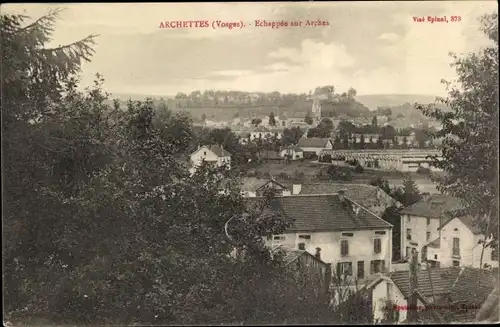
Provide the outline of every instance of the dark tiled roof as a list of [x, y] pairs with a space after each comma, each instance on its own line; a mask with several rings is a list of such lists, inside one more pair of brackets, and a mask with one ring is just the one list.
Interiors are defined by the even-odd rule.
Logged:
[[440, 238], [438, 238], [430, 242], [426, 245], [427, 247], [436, 248], [440, 248]]
[[443, 315], [447, 321], [458, 321], [462, 322], [469, 321], [473, 321], [480, 308], [485, 302], [488, 297], [498, 284], [498, 273], [481, 269], [463, 267], [460, 271], [455, 281], [450, 290], [449, 295], [441, 300], [440, 304], [444, 306], [457, 306], [464, 305], [468, 308], [462, 311], [452, 310], [446, 310]]
[[439, 194], [431, 194], [428, 199], [420, 201], [414, 204], [403, 209], [402, 212], [404, 214], [423, 217], [438, 218], [441, 216], [441, 212], [445, 214], [450, 211], [456, 210], [462, 208], [462, 206], [459, 199], [445, 195]]
[[328, 265], [320, 259], [317, 258], [310, 253], [304, 250], [293, 249], [280, 245], [272, 250], [271, 252], [274, 253], [280, 252], [284, 254], [283, 255], [282, 259], [285, 267], [289, 265], [298, 259], [302, 256], [308, 256], [312, 258], [312, 259], [325, 266]]
[[[476, 235], [482, 234], [482, 233], [481, 229], [477, 227], [474, 223], [473, 218], [472, 216], [463, 216], [461, 217], [457, 217], [465, 226], [469, 228], [472, 233]], [[454, 219], [455, 218], [451, 218], [441, 225], [438, 229], [440, 229], [446, 225]]]
[[389, 206], [397, 203], [397, 201], [392, 198], [379, 188], [375, 186], [364, 184], [353, 184], [331, 183], [313, 183], [309, 184], [303, 184], [301, 190], [300, 194], [306, 195], [309, 194], [333, 194], [337, 193], [341, 190], [345, 190], [345, 195], [349, 198], [366, 208], [378, 205], [382, 202]]
[[244, 177], [246, 178], [242, 178], [241, 183], [242, 181], [241, 190], [244, 191], [255, 191], [269, 184], [270, 183], [274, 183], [281, 187], [285, 189], [287, 189], [291, 186], [283, 184], [271, 179], [260, 179], [248, 177]]
[[[459, 268], [454, 267], [450, 268], [432, 268], [428, 270], [418, 270], [418, 289], [420, 294], [425, 297], [433, 296], [432, 288], [434, 289], [434, 295], [438, 296], [448, 294], [452, 288], [460, 270]], [[409, 271], [396, 271], [389, 274], [389, 276], [406, 298], [410, 295], [410, 288]], [[432, 287], [429, 277], [429, 271], [432, 279]]]
[[301, 138], [298, 143], [297, 145], [300, 147], [312, 147], [323, 148], [327, 146], [327, 143], [331, 140], [328, 138]]
[[231, 156], [231, 154], [227, 151], [225, 150], [221, 147], [217, 145], [208, 145], [210, 146], [206, 146], [217, 155], [220, 157], [224, 157]]
[[[288, 232], [301, 231], [332, 231], [355, 230], [391, 228], [390, 224], [379, 218], [372, 213], [360, 207], [357, 216], [353, 209], [355, 206], [350, 200], [346, 199], [342, 203], [337, 195], [322, 195], [302, 196], [298, 196], [292, 196], [278, 197], [273, 199], [271, 205], [273, 210], [280, 210], [286, 216], [290, 218], [294, 221], [293, 225], [287, 230]], [[247, 201], [255, 201], [260, 200], [260, 198], [248, 198]]]

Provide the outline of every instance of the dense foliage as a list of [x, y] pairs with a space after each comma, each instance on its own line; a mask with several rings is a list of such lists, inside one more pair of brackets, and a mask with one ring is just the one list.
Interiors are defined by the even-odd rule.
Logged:
[[[191, 177], [182, 159], [197, 140], [189, 117], [182, 114], [173, 115], [165, 106], [155, 107], [151, 101], [129, 102], [124, 109], [117, 101], [110, 107], [107, 93], [102, 90], [103, 78], [98, 75], [94, 86], [83, 92], [77, 91], [78, 82], [75, 78], [83, 61], [90, 58], [94, 36], [54, 49], [46, 49], [57, 14], [56, 10], [26, 26], [23, 16], [2, 15], [2, 136], [4, 189], [4, 244], [3, 253], [4, 307], [6, 318], [15, 321], [21, 319], [31, 325], [30, 318], [42, 319], [51, 324], [175, 324], [254, 323], [320, 323], [329, 318], [325, 299], [310, 294], [313, 289], [297, 283], [295, 278], [285, 271], [279, 259], [272, 260], [264, 245], [265, 236], [282, 232], [291, 222], [277, 213], [264, 213], [268, 197], [251, 207], [244, 202], [231, 172], [203, 166]], [[224, 142], [228, 146], [235, 145], [227, 138], [228, 132], [222, 130], [209, 135], [209, 139]], [[226, 232], [224, 227], [234, 217]]]
[[482, 29], [491, 42], [488, 46], [476, 53], [472, 53], [464, 57], [453, 55], [454, 63], [458, 77], [459, 86], [454, 86], [448, 83], [449, 97], [439, 101], [451, 109], [446, 111], [433, 105], [427, 106], [416, 105], [418, 109], [428, 116], [438, 120], [442, 123], [443, 128], [430, 136], [435, 137], [443, 137], [442, 160], [436, 160], [435, 164], [444, 170], [446, 176], [439, 180], [439, 188], [442, 192], [453, 195], [461, 199], [466, 208], [466, 213], [472, 215], [481, 229], [487, 234], [493, 234], [498, 239], [498, 136], [498, 115], [499, 111], [498, 94], [498, 73], [499, 69], [498, 48], [498, 13], [481, 17]]

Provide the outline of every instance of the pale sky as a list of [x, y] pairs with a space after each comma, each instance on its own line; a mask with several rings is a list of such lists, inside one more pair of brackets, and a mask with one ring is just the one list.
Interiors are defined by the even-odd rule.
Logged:
[[[311, 2], [289, 3], [244, 3], [96, 4], [9, 4], [1, 6], [4, 12], [25, 13], [34, 19], [56, 7], [66, 8], [56, 26], [52, 46], [69, 43], [93, 33], [100, 34], [92, 62], [84, 65], [81, 80], [82, 86], [90, 85], [97, 71], [104, 76], [106, 89], [110, 92], [158, 95], [173, 95], [179, 92], [210, 89], [273, 92], [307, 92], [321, 85], [334, 85], [340, 93], [353, 86], [360, 94], [412, 94], [445, 95], [445, 90], [440, 79], [455, 79], [455, 72], [450, 66], [449, 52], [464, 53], [475, 51], [486, 44], [487, 40], [478, 29], [480, 15], [496, 11], [497, 1], [424, 1], [315, 3]], [[159, 29], [161, 21], [206, 20], [211, 24], [214, 20], [242, 22], [248, 26], [242, 29]], [[275, 29], [254, 26], [256, 20], [279, 21], [304, 21], [308, 19], [328, 21], [329, 27], [286, 27]], [[413, 16], [447, 16], [449, 23], [414, 22]], [[461, 16], [461, 22], [451, 22], [451, 16]]]

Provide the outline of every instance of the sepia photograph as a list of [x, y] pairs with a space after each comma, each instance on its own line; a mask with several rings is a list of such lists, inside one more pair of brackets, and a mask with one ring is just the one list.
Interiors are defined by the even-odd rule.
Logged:
[[498, 5], [496, 1], [417, 1], [113, 3], [5, 3], [0, 6], [3, 284], [3, 327], [29, 326], [338, 325], [499, 323], [499, 92]]

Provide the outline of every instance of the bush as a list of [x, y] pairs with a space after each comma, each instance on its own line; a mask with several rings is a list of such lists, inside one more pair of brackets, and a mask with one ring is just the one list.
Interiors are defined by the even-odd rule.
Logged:
[[324, 162], [331, 163], [332, 159], [332, 156], [328, 154], [329, 155], [324, 155], [320, 157], [319, 162]]
[[333, 165], [330, 165], [324, 172], [321, 176], [317, 176], [321, 179], [341, 180], [348, 181], [352, 180], [352, 176], [351, 171], [349, 168], [345, 167], [341, 167]]
[[354, 169], [354, 172], [358, 173], [362, 173], [364, 172], [364, 168], [358, 163]]
[[428, 168], [422, 167], [420, 167], [416, 170], [417, 174], [428, 175], [432, 174], [431, 173], [431, 170]]

